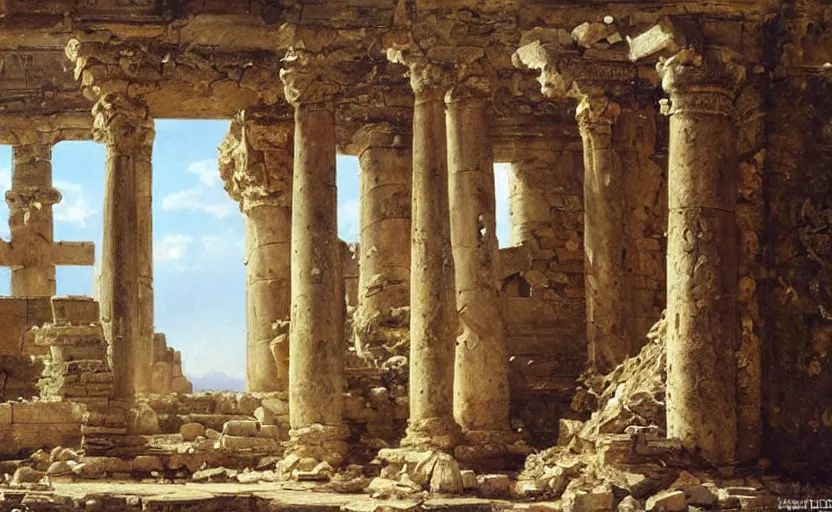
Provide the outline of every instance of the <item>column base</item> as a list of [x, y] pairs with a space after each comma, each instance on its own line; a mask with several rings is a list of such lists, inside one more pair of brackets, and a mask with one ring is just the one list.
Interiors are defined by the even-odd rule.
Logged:
[[402, 447], [420, 452], [430, 450], [437, 450], [451, 454], [454, 448], [458, 443], [461, 435], [459, 428], [452, 418], [443, 419], [441, 418], [430, 418], [422, 420], [409, 421], [405, 437], [400, 443]]
[[526, 457], [532, 451], [522, 435], [516, 432], [508, 430], [495, 430], [491, 431], [477, 430], [470, 430], [463, 433], [461, 443], [454, 450], [454, 456], [468, 467], [477, 470], [497, 470], [516, 467], [522, 464]]
[[333, 475], [334, 469], [342, 464], [349, 450], [349, 446], [346, 440], [350, 434], [348, 425], [328, 425], [314, 424], [306, 427], [289, 430], [289, 440], [283, 443], [285, 449], [283, 458], [277, 465], [278, 477], [282, 480], [293, 479], [297, 480], [326, 481]]
[[420, 448], [408, 447], [384, 449], [379, 451], [378, 457], [384, 464], [381, 475], [370, 484], [370, 488], [398, 488], [404, 490], [409, 489], [411, 493], [421, 490], [429, 491], [433, 493], [460, 494], [464, 491], [461, 469], [457, 461], [449, 454], [443, 451], [427, 447]]
[[370, 487], [408, 489], [412, 492], [426, 490], [435, 493], [459, 494], [463, 492], [463, 485], [460, 467], [452, 455], [453, 450], [460, 438], [459, 428], [452, 419], [431, 418], [410, 422], [400, 448], [384, 449], [379, 451], [378, 457], [384, 464], [380, 477], [374, 480]]

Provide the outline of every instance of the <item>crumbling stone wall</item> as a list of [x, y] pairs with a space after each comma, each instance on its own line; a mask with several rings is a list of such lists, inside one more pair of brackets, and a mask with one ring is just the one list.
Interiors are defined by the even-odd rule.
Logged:
[[0, 401], [15, 400], [19, 398], [29, 399], [39, 394], [37, 383], [43, 369], [43, 364], [39, 359], [30, 357], [46, 355], [46, 348], [35, 346], [32, 327], [39, 326], [47, 322], [64, 321], [79, 324], [88, 324], [98, 321], [98, 304], [88, 297], [57, 297], [53, 299], [48, 298], [0, 297], [0, 316], [3, 320], [3, 327], [0, 331]]
[[819, 76], [785, 78], [772, 83], [769, 99], [772, 103], [768, 121], [769, 133], [768, 159], [765, 176], [768, 199], [769, 226], [767, 234], [769, 277], [765, 282], [762, 317], [768, 319], [764, 340], [765, 350], [766, 446], [774, 462], [789, 470], [817, 473], [830, 471], [828, 463], [832, 454], [832, 363], [829, 358], [832, 347], [832, 203], [832, 123], [832, 87], [827, 78]]
[[582, 155], [576, 129], [575, 138], [530, 142], [515, 150], [509, 175], [511, 245], [525, 249], [511, 252], [503, 250], [503, 296], [508, 350], [510, 357], [510, 384], [512, 400], [512, 417], [521, 420], [533, 437], [532, 442], [545, 445], [557, 438], [557, 419], [568, 406], [568, 396], [586, 363], [585, 304], [583, 261]]

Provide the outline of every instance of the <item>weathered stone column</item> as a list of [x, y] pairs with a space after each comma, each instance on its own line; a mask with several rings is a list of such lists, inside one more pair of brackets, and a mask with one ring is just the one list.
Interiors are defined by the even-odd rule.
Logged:
[[230, 196], [239, 202], [245, 221], [246, 306], [247, 350], [246, 388], [248, 392], [287, 391], [289, 386], [289, 341], [279, 336], [276, 327], [289, 318], [290, 293], [292, 168], [294, 125], [291, 119], [263, 113], [242, 112], [233, 119], [228, 133], [219, 147], [219, 159], [220, 173]]
[[407, 447], [428, 447], [449, 450], [457, 443], [458, 429], [453, 417], [454, 348], [458, 322], [454, 294], [454, 264], [451, 244], [448, 190], [447, 143], [444, 96], [447, 88], [442, 78], [442, 71], [432, 64], [417, 60], [405, 63], [410, 67], [411, 83], [415, 96], [413, 119], [413, 162], [410, 305], [411, 309], [410, 328], [411, 332], [409, 374], [410, 417], [406, 437], [401, 444]]
[[738, 243], [736, 212], [738, 164], [736, 150], [734, 95], [744, 76], [744, 68], [716, 54], [703, 57], [690, 50], [685, 50], [658, 65], [664, 90], [671, 95], [666, 113], [670, 116], [669, 171], [668, 177], [669, 205], [667, 266], [667, 435], [681, 439], [684, 445], [699, 452], [712, 464], [722, 464], [734, 461], [737, 427], [735, 366], [734, 357], [738, 336]]
[[620, 113], [620, 107], [602, 94], [581, 95], [576, 114], [584, 149], [584, 256], [588, 353], [589, 363], [602, 373], [608, 373], [631, 354], [631, 338], [633, 334], [628, 327], [632, 322], [633, 316], [628, 307], [632, 300], [625, 264], [626, 253], [624, 205], [626, 190], [625, 178], [619, 157], [613, 146], [613, 126]]
[[128, 398], [150, 388], [153, 347], [152, 310], [152, 293], [148, 296], [148, 272], [150, 248], [149, 201], [148, 197], [154, 129], [146, 105], [120, 94], [109, 94], [100, 98], [93, 109], [94, 120], [93, 135], [96, 141], [106, 144], [107, 154], [105, 172], [104, 216], [101, 283], [101, 317], [105, 335], [111, 346], [110, 357], [115, 379], [115, 393], [117, 398]]
[[13, 154], [11, 188], [6, 193], [6, 200], [9, 206], [9, 222], [12, 246], [20, 256], [18, 265], [12, 265], [11, 278], [11, 295], [21, 297], [50, 297], [56, 294], [56, 267], [52, 257], [53, 243], [53, 205], [61, 201], [61, 193], [52, 186], [52, 145], [39, 143], [12, 146]]
[[466, 446], [457, 448], [454, 453], [462, 460], [490, 458], [504, 451], [516, 437], [509, 429], [509, 406], [508, 359], [500, 296], [501, 281], [497, 278], [498, 244], [496, 235], [494, 165], [489, 135], [488, 104], [488, 90], [463, 83], [452, 88], [446, 96], [451, 234], [455, 271], [456, 301], [462, 332], [456, 339], [454, 379], [454, 417], [463, 431]]
[[386, 336], [385, 328], [396, 328], [391, 313], [393, 309], [408, 306], [410, 289], [410, 260], [412, 161], [411, 140], [408, 132], [388, 123], [374, 123], [362, 127], [353, 139], [357, 142], [360, 167], [360, 243], [359, 306], [356, 316], [356, 327], [361, 355], [379, 364], [392, 354], [385, 349], [387, 342], [396, 343]]
[[[339, 464], [348, 446], [341, 440], [349, 433], [343, 422], [343, 403], [345, 336], [345, 306], [337, 223], [336, 152], [333, 95], [338, 89], [327, 74], [332, 63], [322, 57], [303, 50], [289, 50], [280, 73], [285, 88], [286, 98], [295, 107], [294, 173], [292, 204], [291, 265], [291, 302], [289, 388], [290, 437], [292, 446], [287, 452]], [[324, 431], [316, 431], [316, 425], [323, 426]]]

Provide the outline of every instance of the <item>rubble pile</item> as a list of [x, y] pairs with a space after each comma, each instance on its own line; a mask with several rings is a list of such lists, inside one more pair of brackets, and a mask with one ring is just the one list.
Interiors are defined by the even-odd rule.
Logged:
[[113, 391], [113, 375], [106, 362], [107, 345], [100, 324], [80, 325], [58, 324], [47, 324], [34, 330], [35, 345], [48, 347], [51, 357], [46, 358], [42, 377], [38, 383], [43, 398], [58, 398], [86, 404], [90, 406], [105, 406]]

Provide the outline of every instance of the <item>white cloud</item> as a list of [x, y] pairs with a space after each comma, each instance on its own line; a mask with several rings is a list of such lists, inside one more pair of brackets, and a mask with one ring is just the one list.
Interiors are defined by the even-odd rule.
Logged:
[[217, 159], [204, 159], [190, 164], [187, 169], [187, 173], [192, 173], [197, 175], [201, 183], [208, 187], [213, 187], [218, 183], [220, 178], [218, 168], [218, 164]]
[[357, 242], [359, 237], [359, 199], [355, 198], [347, 201], [340, 205], [338, 211], [339, 235], [345, 242]]
[[226, 196], [224, 191], [215, 186], [220, 182], [217, 159], [203, 159], [192, 163], [187, 167], [186, 172], [197, 176], [199, 181], [196, 185], [165, 196], [162, 200], [162, 206], [164, 210], [174, 210], [206, 213], [218, 218], [224, 218], [236, 211], [236, 204]]
[[189, 246], [194, 241], [191, 236], [180, 234], [174, 234], [172, 235], [166, 235], [160, 240], [154, 242], [154, 260], [156, 264], [177, 264], [181, 265], [187, 255]]
[[58, 180], [54, 182], [54, 186], [60, 190], [63, 197], [61, 202], [54, 206], [54, 218], [58, 221], [76, 225], [80, 227], [87, 227], [87, 220], [97, 214], [95, 210], [91, 208], [85, 196], [81, 185], [73, 183]]
[[174, 210], [200, 212], [209, 214], [219, 218], [224, 218], [234, 212], [234, 205], [230, 200], [225, 202], [214, 202], [206, 200], [204, 191], [200, 186], [190, 188], [165, 196], [162, 201], [162, 206], [164, 210]]

